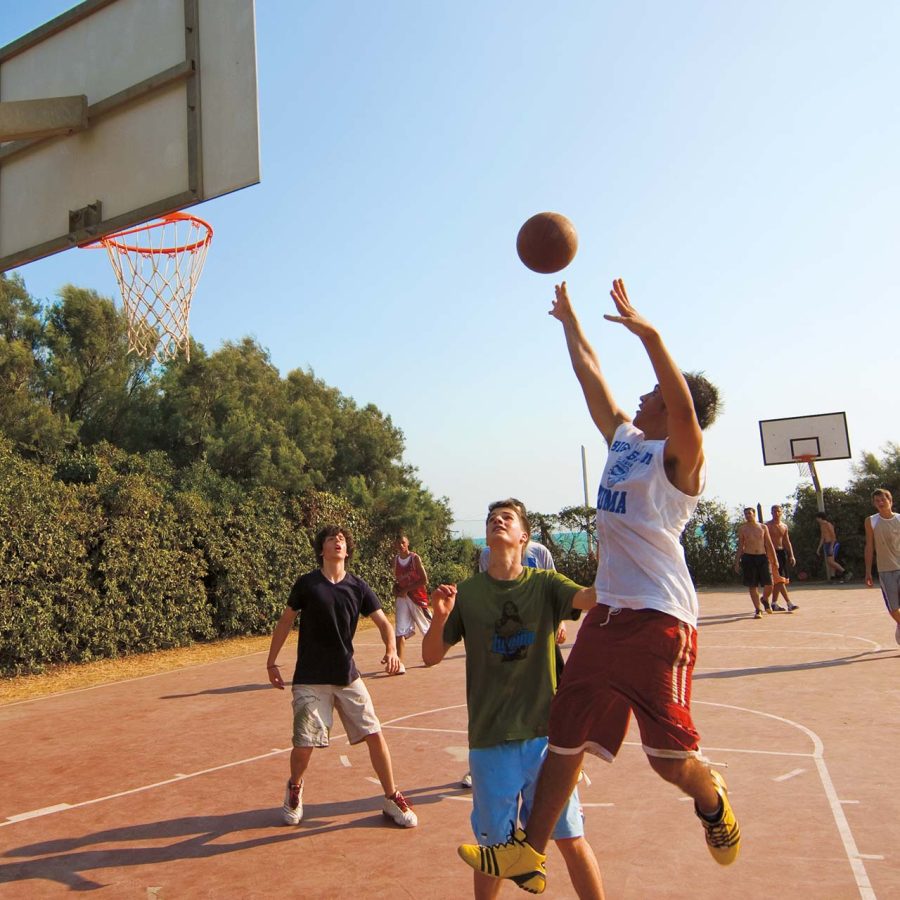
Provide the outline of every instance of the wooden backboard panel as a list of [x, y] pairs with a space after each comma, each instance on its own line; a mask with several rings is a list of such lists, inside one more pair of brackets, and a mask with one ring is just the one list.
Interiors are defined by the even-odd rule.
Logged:
[[[0, 50], [0, 101], [37, 99], [76, 94], [87, 95], [89, 128], [76, 134], [0, 145], [0, 271], [259, 182], [259, 159], [254, 0], [89, 0]], [[100, 214], [90, 219], [97, 200]], [[86, 210], [88, 218], [71, 215]]]
[[766, 420], [760, 420], [759, 425], [764, 465], [795, 464], [799, 455], [811, 455], [817, 460], [845, 459], [851, 456], [846, 416], [844, 412]]

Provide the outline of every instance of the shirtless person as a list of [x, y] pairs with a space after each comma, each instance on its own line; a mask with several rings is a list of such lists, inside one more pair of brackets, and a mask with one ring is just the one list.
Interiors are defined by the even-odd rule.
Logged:
[[[765, 523], [775, 551], [777, 563], [777, 574], [773, 571], [773, 587], [771, 593], [771, 610], [780, 612], [783, 608], [778, 605], [778, 593], [782, 594], [784, 598], [788, 612], [793, 612], [798, 606], [792, 603], [786, 590], [788, 565], [792, 566], [796, 563], [786, 524], [782, 520], [782, 510], [780, 506], [774, 504], [771, 508], [772, 519]], [[768, 599], [769, 593], [768, 589], [764, 589], [764, 599]]]
[[837, 540], [835, 528], [823, 512], [818, 512], [815, 517], [820, 529], [820, 539], [817, 549], [817, 555], [824, 554], [826, 568], [828, 577], [839, 578], [844, 582], [850, 581], [852, 573], [845, 569], [836, 562], [835, 555]]
[[738, 529], [738, 547], [734, 565], [735, 571], [742, 573], [743, 583], [748, 589], [755, 610], [754, 619], [762, 618], [761, 603], [758, 587], [763, 587], [766, 592], [762, 602], [767, 613], [773, 612], [766, 597], [772, 584], [772, 576], [770, 568], [770, 559], [777, 566], [774, 550], [768, 529], [756, 520], [756, 511], [748, 506], [744, 511], [745, 522]]

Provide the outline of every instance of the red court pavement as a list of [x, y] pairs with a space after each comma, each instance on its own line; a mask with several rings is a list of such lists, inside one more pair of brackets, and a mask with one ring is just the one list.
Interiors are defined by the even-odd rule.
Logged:
[[[379, 675], [377, 632], [360, 632], [356, 652], [387, 734], [400, 786], [415, 805], [421, 826], [404, 831], [385, 822], [364, 745], [351, 748], [336, 734], [330, 750], [316, 752], [306, 781], [305, 818], [300, 827], [281, 826], [279, 814], [289, 740], [289, 696], [268, 687], [262, 653], [0, 707], [0, 897], [41, 898], [95, 890], [105, 898], [369, 898], [453, 898], [471, 896], [471, 873], [456, 856], [455, 845], [469, 838], [470, 794], [457, 785], [466, 768], [464, 665], [459, 647], [436, 669], [413, 668], [397, 679]], [[815, 900], [900, 897], [900, 801], [893, 779], [900, 729], [898, 706], [900, 652], [878, 591], [848, 586], [795, 590], [801, 610], [753, 621], [744, 591], [703, 592], [700, 653], [694, 691], [695, 715], [708, 757], [723, 767], [745, 838], [738, 863], [723, 870], [710, 859], [689, 802], [650, 772], [633, 732], [613, 767], [590, 757], [585, 768], [593, 784], [582, 787], [588, 836], [599, 857], [609, 898], [760, 898]], [[574, 897], [556, 849], [550, 854], [547, 898]], [[525, 897], [510, 883], [501, 896]], [[414, 660], [420, 648], [414, 640], [408, 654]]]

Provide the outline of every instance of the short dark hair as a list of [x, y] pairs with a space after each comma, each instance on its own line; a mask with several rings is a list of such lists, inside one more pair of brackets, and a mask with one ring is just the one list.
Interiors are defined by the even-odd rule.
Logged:
[[328, 524], [319, 529], [316, 535], [313, 543], [313, 547], [317, 562], [320, 567], [323, 565], [323, 551], [325, 540], [330, 537], [343, 536], [346, 543], [347, 553], [346, 557], [348, 560], [352, 557], [355, 547], [355, 543], [351, 531], [345, 526], [334, 524]]
[[754, 516], [756, 511], [753, 507], [745, 507], [743, 510], [744, 513], [749, 512], [754, 513]]
[[682, 372], [687, 383], [699, 425], [703, 431], [712, 424], [720, 413], [722, 406], [719, 389], [701, 372]]
[[872, 497], [879, 496], [885, 496], [889, 502], [893, 502], [892, 494], [888, 489], [884, 488], [879, 488], [873, 491]]

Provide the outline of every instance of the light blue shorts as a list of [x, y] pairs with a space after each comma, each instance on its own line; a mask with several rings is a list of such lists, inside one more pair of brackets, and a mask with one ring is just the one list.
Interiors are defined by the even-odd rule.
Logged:
[[[548, 738], [541, 737], [522, 741], [509, 741], [489, 748], [469, 750], [469, 761], [473, 792], [472, 828], [478, 843], [488, 845], [506, 841], [514, 827], [525, 826], [531, 809], [541, 765], [547, 753]], [[582, 808], [576, 788], [557, 822], [552, 835], [553, 840], [582, 837], [584, 833]]]

